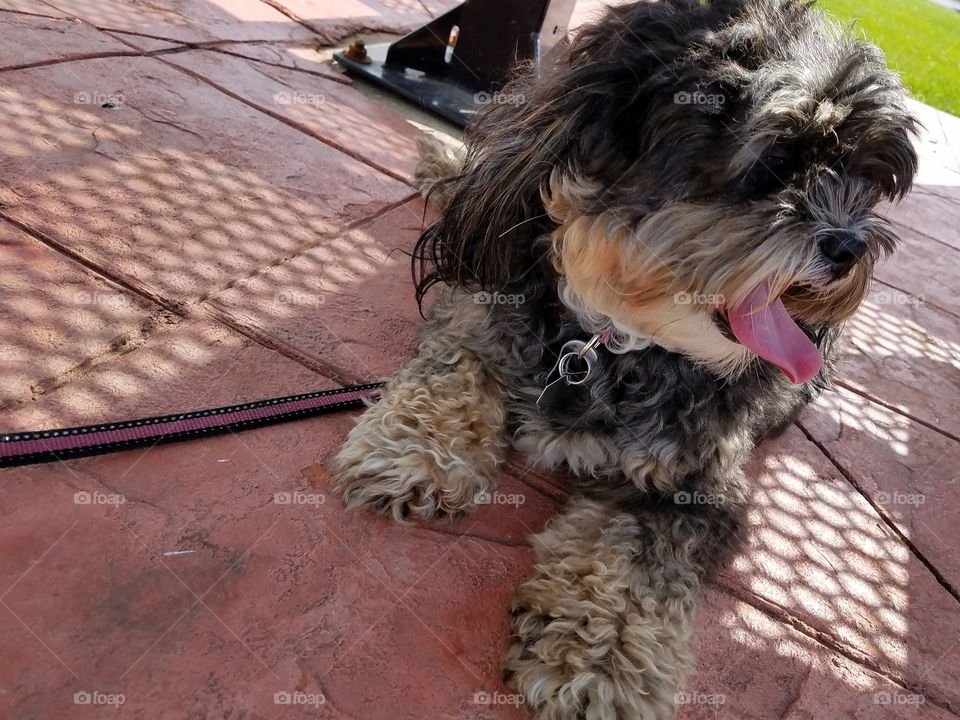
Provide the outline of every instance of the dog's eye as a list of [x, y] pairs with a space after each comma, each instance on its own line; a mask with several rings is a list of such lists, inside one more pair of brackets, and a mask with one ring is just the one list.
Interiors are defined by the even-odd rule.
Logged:
[[742, 180], [741, 187], [744, 194], [749, 197], [760, 197], [786, 185], [790, 172], [790, 160], [784, 155], [768, 155], [757, 160]]

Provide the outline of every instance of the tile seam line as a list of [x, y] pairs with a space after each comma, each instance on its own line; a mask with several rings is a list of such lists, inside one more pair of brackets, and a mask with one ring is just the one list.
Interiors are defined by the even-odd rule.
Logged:
[[[199, 314], [244, 336], [258, 344], [291, 360], [312, 371], [338, 381], [353, 384], [364, 381], [364, 379], [334, 365], [328, 365], [296, 347], [273, 338], [259, 328], [247, 327], [229, 320], [226, 316], [213, 315], [212, 310], [220, 311], [208, 303], [216, 294], [205, 295], [190, 302], [169, 301], [116, 275], [96, 262], [82, 256], [46, 234], [10, 216], [0, 208], [0, 219], [15, 227], [69, 261], [138, 297], [156, 305], [182, 319], [190, 319]], [[375, 221], [389, 212], [416, 198], [419, 194], [414, 192], [400, 200], [389, 204], [369, 215], [347, 224], [330, 233], [325, 233], [317, 241], [299, 249], [291, 255], [278, 258], [248, 275], [218, 289], [216, 293], [224, 292], [238, 282], [255, 276], [264, 270], [284, 263], [319, 245], [321, 241], [329, 241]], [[117, 351], [108, 351], [101, 355], [105, 358]]]
[[[350, 80], [301, 68], [274, 63], [221, 48], [222, 45], [244, 45], [261, 46], [270, 45], [295, 48], [311, 48], [311, 45], [302, 41], [258, 40], [229, 40], [189, 41], [127, 30], [123, 30], [92, 25], [78, 18], [81, 23], [109, 36], [130, 47], [130, 51], [109, 51], [41, 61], [25, 64], [0, 68], [0, 72], [14, 71], [54, 65], [77, 61], [118, 57], [154, 57], [160, 55], [183, 53], [192, 50], [206, 50], [262, 64], [308, 75], [349, 87], [353, 85]], [[176, 47], [141, 50], [122, 36], [129, 36], [171, 43]], [[71, 18], [50, 17], [49, 19], [66, 20]]]
[[322, 73], [304, 68], [293, 67], [275, 63], [269, 62], [260, 58], [251, 57], [216, 46], [207, 46], [200, 49], [229, 56], [238, 58], [268, 66], [295, 72], [303, 73], [322, 80], [329, 81], [347, 87], [353, 87], [353, 82], [346, 78]]
[[256, 344], [291, 360], [317, 374], [345, 385], [359, 384], [372, 381], [355, 374], [337, 365], [320, 359], [313, 355], [302, 350], [295, 345], [275, 337], [255, 324], [243, 322], [229, 315], [223, 308], [205, 302], [198, 310], [205, 317], [252, 341]]
[[303, 41], [261, 40], [229, 40], [189, 41], [133, 31], [101, 27], [95, 28], [136, 49], [134, 45], [121, 36], [129, 36], [149, 39], [173, 43], [185, 49], [205, 50], [239, 58], [269, 66], [306, 74], [349, 87], [354, 83], [348, 79], [340, 76], [324, 74], [304, 68], [273, 63], [259, 58], [247, 56], [225, 49], [221, 46], [229, 45], [278, 46], [286, 48], [306, 48], [313, 49], [314, 45]]
[[217, 296], [243, 282], [259, 275], [273, 268], [281, 266], [328, 242], [338, 239], [355, 230], [360, 229], [374, 222], [385, 215], [403, 206], [419, 197], [420, 193], [415, 191], [397, 200], [387, 204], [368, 215], [356, 220], [349, 222], [330, 232], [319, 234], [315, 240], [300, 244], [287, 252], [275, 256], [268, 262], [253, 269], [249, 272], [232, 279], [224, 285], [200, 296], [194, 301], [193, 305], [199, 305], [206, 302], [215, 301]]
[[25, 393], [12, 397], [0, 402], [0, 411], [5, 412], [37, 402], [43, 397], [52, 393], [69, 384], [86, 376], [95, 369], [111, 363], [116, 359], [139, 349], [151, 339], [157, 331], [181, 324], [186, 318], [177, 315], [170, 321], [162, 313], [155, 315], [149, 315], [140, 323], [110, 340], [101, 350], [85, 357], [79, 362], [61, 373], [41, 378], [30, 384]]
[[20, 15], [20, 16], [64, 21], [62, 20], [68, 20], [71, 18], [60, 16], [48, 15], [37, 13], [33, 13], [26, 11], [7, 8], [0, 8], [0, 13], [6, 13], [12, 15]]
[[[314, 48], [313, 44], [304, 40], [287, 40], [266, 38], [258, 39], [223, 39], [201, 40], [186, 40], [125, 29], [90, 25], [95, 29], [110, 36], [144, 54], [160, 52], [165, 49], [150, 51], [140, 50], [125, 37], [141, 38], [171, 43], [185, 50], [219, 50], [220, 45], [250, 45], [257, 46], [268, 45], [295, 48]], [[291, 70], [298, 70], [298, 68], [283, 66], [279, 66]], [[244, 56], [240, 56], [250, 60], [261, 61]], [[304, 70], [300, 72], [310, 72]]]
[[419, 192], [412, 192], [399, 200], [388, 204], [367, 216], [347, 224], [333, 232], [324, 234], [314, 242], [301, 246], [244, 276], [235, 279], [223, 287], [198, 299], [192, 306], [197, 312], [260, 345], [287, 358], [316, 373], [345, 384], [365, 383], [370, 380], [337, 365], [323, 360], [287, 342], [273, 336], [253, 322], [245, 323], [232, 317], [217, 302], [218, 295], [272, 268], [280, 266], [319, 246], [323, 242], [342, 237], [352, 231], [367, 226], [381, 217], [419, 197]]
[[[339, 34], [335, 28], [332, 32], [324, 33], [318, 28], [311, 25], [309, 21], [302, 18], [274, 0], [259, 0], [264, 4], [270, 7], [306, 28], [317, 37], [319, 46], [324, 47], [334, 47], [341, 46], [344, 39], [353, 36], [361, 35], [365, 33], [374, 34], [384, 34], [402, 36], [407, 34], [415, 28], [404, 28], [401, 24], [395, 25], [385, 24], [381, 26], [360, 25], [343, 34]], [[431, 21], [435, 17], [427, 11], [427, 16]]]
[[278, 2], [274, 2], [270, 0], [259, 0], [260, 3], [269, 7], [310, 31], [312, 34], [316, 35], [318, 39], [322, 39], [322, 36], [302, 18], [301, 18]]
[[833, 456], [823, 443], [817, 440], [801, 421], [797, 420], [793, 424], [803, 433], [807, 440], [813, 444], [855, 490], [872, 508], [890, 531], [895, 535], [897, 539], [907, 547], [911, 553], [927, 570], [934, 578], [938, 585], [942, 588], [960, 605], [960, 594], [932, 562], [925, 555], [913, 541], [905, 535], [883, 510], [870, 496], [858, 481], [856, 481], [846, 467]]
[[205, 40], [187, 40], [133, 30], [103, 26], [92, 25], [90, 26], [103, 33], [107, 33], [112, 36], [119, 35], [162, 41], [193, 49], [206, 49], [226, 44], [243, 45], [264, 45], [268, 44], [295, 47], [313, 47], [310, 43], [304, 40], [286, 40], [275, 38], [236, 39], [225, 38]]
[[223, 94], [269, 117], [290, 127], [312, 139], [321, 143], [409, 187], [414, 187], [411, 180], [377, 163], [346, 147], [324, 137], [305, 126], [278, 113], [274, 112], [251, 101], [213, 81], [199, 73], [166, 60], [162, 57], [156, 57], [158, 61], [195, 80], [206, 84]]
[[[884, 678], [905, 690], [912, 691], [921, 691], [930, 686], [911, 687], [905, 677], [899, 675], [895, 669], [887, 667], [868, 655], [864, 654], [835, 637], [810, 625], [780, 605], [759, 595], [745, 587], [740, 587], [715, 579], [707, 585], [724, 595], [745, 604], [779, 624], [789, 627], [828, 651], [836, 653], [858, 666]], [[927, 693], [921, 692], [927, 701], [955, 717], [960, 717], [953, 709], [949, 700], [931, 697]]]
[[897, 218], [885, 217], [886, 220], [895, 226], [907, 230], [920, 236], [925, 239], [935, 242], [945, 247], [954, 252], [960, 252], [960, 249], [938, 238], [923, 231], [904, 221]]
[[889, 282], [874, 277], [873, 281], [883, 285], [906, 295], [916, 298], [926, 304], [945, 314], [955, 318], [960, 319], [960, 315], [953, 311], [914, 293], [911, 291], [903, 289]]
[[914, 422], [952, 441], [960, 443], [960, 437], [946, 430], [940, 428], [934, 424], [881, 399], [874, 396], [868, 392], [854, 387], [844, 380], [840, 379], [834, 381], [836, 386], [840, 387], [852, 393]]
[[129, 57], [150, 57], [156, 54], [175, 52], [184, 52], [182, 48], [169, 48], [162, 50], [148, 52], [131, 51], [106, 51], [98, 53], [90, 53], [67, 57], [36, 61], [34, 62], [0, 68], [0, 73], [19, 71], [89, 60]]
[[[919, 185], [924, 190], [915, 192], [918, 195], [931, 195], [943, 200], [956, 207], [960, 207], [960, 199], [953, 196], [943, 194], [936, 188], [943, 187], [955, 187], [953, 186], [947, 186]], [[953, 168], [940, 165], [945, 169], [949, 170], [955, 174], [960, 174], [960, 168]]]
[[44, 232], [32, 227], [28, 224], [11, 216], [4, 210], [0, 208], [0, 219], [15, 227], [52, 250], [86, 269], [99, 277], [103, 278], [140, 298], [156, 305], [180, 317], [188, 317], [187, 303], [167, 299], [143, 286], [138, 281], [133, 281], [113, 272], [99, 263], [73, 250]]

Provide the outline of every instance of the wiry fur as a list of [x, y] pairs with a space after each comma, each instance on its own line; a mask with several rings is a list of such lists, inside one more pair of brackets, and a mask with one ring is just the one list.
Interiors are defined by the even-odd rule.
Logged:
[[[508, 439], [536, 465], [567, 470], [575, 493], [568, 508], [536, 539], [538, 567], [514, 599], [513, 639], [503, 667], [538, 719], [670, 719], [691, 662], [687, 645], [699, 586], [736, 544], [746, 490], [741, 467], [758, 440], [782, 427], [829, 379], [839, 328], [864, 299], [874, 264], [896, 246], [891, 228], [873, 212], [880, 198], [899, 198], [910, 188], [917, 161], [909, 137], [916, 123], [906, 112], [902, 88], [876, 48], [857, 41], [799, 0], [663, 0], [622, 5], [579, 33], [540, 73], [523, 72], [507, 91], [522, 104], [493, 103], [468, 136], [468, 153], [460, 170], [428, 154], [417, 180], [442, 192], [443, 216], [420, 237], [414, 263], [419, 299], [434, 282], [444, 285], [425, 325], [418, 354], [361, 420], [338, 457], [338, 487], [350, 505], [372, 504], [401, 518], [459, 514], [470, 509], [475, 491], [493, 488]], [[739, 300], [765, 281], [825, 357], [817, 377], [798, 386], [725, 333], [715, 315]], [[537, 404], [563, 344], [613, 329], [588, 382], [579, 386], [553, 385]], [[826, 260], [819, 240], [834, 233], [849, 233], [865, 242], [866, 254], [845, 273], [837, 273]], [[678, 102], [677, 92], [724, 97], [708, 106]], [[708, 298], [683, 304], [677, 294]]]
[[532, 540], [538, 556], [535, 576], [520, 587], [513, 601], [512, 616], [515, 638], [504, 661], [504, 676], [524, 690], [529, 706], [539, 718], [573, 718], [589, 707], [597, 718], [670, 718], [693, 662], [689, 647], [697, 595], [705, 569], [723, 557], [725, 548], [708, 544], [713, 536], [709, 524], [716, 520], [667, 510], [631, 512], [583, 498], [573, 500], [563, 515]]
[[449, 323], [424, 337], [413, 360], [392, 379], [378, 402], [366, 411], [337, 458], [338, 471], [334, 477], [334, 487], [349, 507], [371, 504], [392, 514], [396, 520], [429, 519], [437, 514], [454, 518], [474, 506], [476, 493], [493, 491], [497, 484], [499, 467], [507, 451], [503, 389], [489, 374], [480, 358], [460, 343], [461, 334], [477, 324], [482, 311], [476, 305]]

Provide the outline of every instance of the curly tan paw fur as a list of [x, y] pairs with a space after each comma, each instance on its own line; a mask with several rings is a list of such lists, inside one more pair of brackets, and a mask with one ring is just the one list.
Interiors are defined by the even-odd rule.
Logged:
[[348, 507], [371, 506], [400, 520], [457, 517], [474, 507], [476, 494], [494, 489], [498, 480], [498, 468], [506, 453], [503, 400], [499, 386], [489, 379], [478, 360], [465, 351], [456, 351], [440, 362], [433, 352], [430, 359], [416, 358], [392, 380], [380, 401], [365, 412], [337, 456], [333, 485]]
[[693, 606], [693, 588], [680, 588], [669, 600], [645, 585], [658, 571], [636, 566], [636, 559], [643, 556], [641, 529], [633, 515], [611, 514], [597, 503], [576, 500], [572, 509], [536, 538], [539, 558], [536, 576], [521, 586], [513, 601], [512, 644], [504, 658], [504, 678], [522, 692], [535, 720], [623, 720], [670, 720], [676, 716], [676, 698], [693, 663], [688, 648]]

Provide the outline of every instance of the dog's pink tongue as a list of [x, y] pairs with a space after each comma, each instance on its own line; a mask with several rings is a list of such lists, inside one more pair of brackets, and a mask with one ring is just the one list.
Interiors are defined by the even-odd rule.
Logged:
[[727, 309], [727, 318], [734, 334], [741, 343], [762, 358], [780, 367], [790, 380], [797, 385], [815, 376], [822, 366], [823, 361], [819, 350], [787, 313], [781, 300], [777, 297], [771, 301], [768, 283], [762, 283], [752, 290], [743, 302]]

